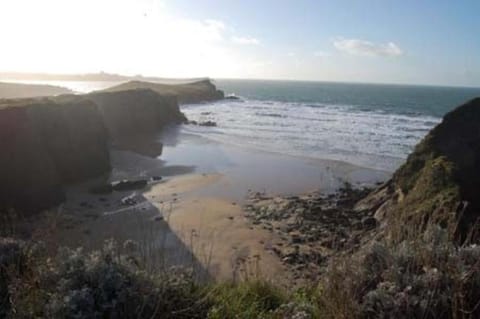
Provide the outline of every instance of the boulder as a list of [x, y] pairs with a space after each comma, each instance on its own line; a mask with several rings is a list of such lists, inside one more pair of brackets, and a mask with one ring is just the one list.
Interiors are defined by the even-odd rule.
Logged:
[[216, 127], [217, 125], [217, 123], [213, 121], [204, 121], [206, 122], [201, 122], [198, 124], [199, 126], [210, 127]]
[[127, 191], [141, 189], [146, 187], [148, 182], [146, 181], [148, 180], [138, 180], [132, 181], [126, 180], [122, 180], [120, 181], [116, 181], [111, 183], [112, 189], [115, 191]]

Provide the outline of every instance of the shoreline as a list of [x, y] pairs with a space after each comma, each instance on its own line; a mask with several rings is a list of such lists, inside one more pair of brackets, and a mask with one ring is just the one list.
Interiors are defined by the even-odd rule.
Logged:
[[[186, 265], [196, 268], [199, 272], [220, 281], [259, 276], [264, 279], [286, 278], [282, 284], [289, 285], [294, 279], [292, 273], [273, 252], [265, 247], [270, 247], [282, 240], [277, 233], [252, 225], [244, 209], [250, 194], [258, 192], [275, 196], [298, 195], [316, 191], [331, 194], [348, 182], [361, 187], [381, 182], [389, 177], [388, 173], [368, 169], [337, 161], [304, 159], [288, 155], [281, 155], [223, 145], [197, 136], [186, 136], [180, 132], [174, 140], [158, 139], [164, 143], [162, 156], [154, 158], [125, 150], [111, 150], [113, 170], [109, 176], [69, 187], [66, 202], [57, 209], [56, 231], [50, 234], [50, 242], [73, 247], [82, 245], [88, 250], [99, 249], [108, 238], [114, 238], [120, 246], [127, 240], [134, 240], [149, 248], [158, 266]], [[161, 181], [150, 183], [145, 189], [117, 192], [106, 195], [90, 194], [89, 187], [99, 181], [144, 178], [157, 175], [164, 177]], [[134, 205], [121, 204], [124, 197], [134, 198]]]
[[[362, 169], [382, 172], [386, 174], [393, 174], [406, 160], [406, 158], [396, 157], [391, 156], [390, 159], [399, 163], [401, 163], [397, 166], [392, 166], [392, 169], [385, 169], [377, 167], [371, 167], [364, 165], [347, 161], [347, 160], [327, 158], [328, 157], [319, 157], [289, 153], [282, 153], [281, 151], [261, 149], [261, 147], [250, 144], [235, 143], [229, 142], [203, 135], [197, 132], [183, 132], [180, 133], [184, 136], [194, 136], [198, 139], [204, 139], [210, 141], [210, 143], [224, 145], [225, 147], [242, 149], [247, 152], [256, 153], [260, 153], [296, 159], [306, 162], [316, 163], [329, 162], [333, 164], [349, 166]], [[375, 155], [373, 154], [365, 154], [368, 155]]]

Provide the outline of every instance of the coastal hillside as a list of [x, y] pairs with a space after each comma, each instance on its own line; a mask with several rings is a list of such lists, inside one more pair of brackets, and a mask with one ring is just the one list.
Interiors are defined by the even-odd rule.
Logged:
[[132, 81], [109, 88], [103, 91], [110, 92], [137, 89], [150, 89], [162, 95], [172, 95], [176, 96], [180, 104], [198, 103], [202, 102], [219, 100], [224, 98], [224, 93], [216, 88], [210, 80], [206, 79], [188, 83], [176, 84], [165, 84], [152, 82]]
[[[405, 163], [394, 174], [391, 180], [358, 203], [356, 207], [357, 211], [368, 210], [375, 210], [375, 217], [390, 230], [396, 229], [389, 234], [401, 241], [413, 227], [420, 231], [425, 230], [426, 226], [433, 223], [448, 227], [452, 235], [459, 235], [463, 239], [477, 222], [480, 214], [480, 98], [476, 98], [462, 105], [445, 115], [442, 122], [431, 131], [416, 147]], [[404, 225], [400, 229], [394, 225]]]
[[48, 85], [32, 84], [9, 83], [5, 82], [0, 82], [0, 99], [23, 98], [39, 97], [56, 95], [72, 93], [69, 89], [57, 86]]

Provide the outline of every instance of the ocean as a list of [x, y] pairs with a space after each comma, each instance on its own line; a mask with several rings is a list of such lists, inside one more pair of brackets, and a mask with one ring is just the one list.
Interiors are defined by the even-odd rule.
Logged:
[[344, 161], [355, 165], [392, 172], [401, 165], [417, 143], [437, 124], [446, 113], [467, 100], [480, 96], [480, 88], [441, 87], [429, 86], [362, 84], [312, 82], [246, 80], [216, 80], [215, 84], [227, 94], [234, 94], [240, 100], [227, 100], [211, 103], [183, 106], [182, 110], [190, 120], [204, 121], [211, 120], [217, 122], [217, 128], [189, 126], [185, 128], [186, 132], [202, 136], [219, 142], [253, 148], [265, 151], [309, 158], [317, 158]]

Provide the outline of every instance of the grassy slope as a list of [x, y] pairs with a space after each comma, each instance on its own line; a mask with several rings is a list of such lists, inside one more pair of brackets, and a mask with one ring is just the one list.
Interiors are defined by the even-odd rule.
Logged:
[[28, 84], [12, 83], [0, 82], [0, 99], [5, 98], [24, 98], [44, 96], [51, 96], [55, 95], [72, 93], [69, 89], [55, 86], [47, 85]]
[[445, 116], [443, 122], [433, 129], [417, 146], [404, 165], [397, 170], [389, 184], [389, 191], [381, 196], [378, 190], [370, 195], [364, 202], [372, 201], [366, 207], [379, 207], [381, 202], [388, 202], [382, 208], [384, 217], [389, 229], [395, 231], [402, 238], [405, 232], [399, 229], [408, 230], [415, 228], [420, 231], [424, 230], [426, 225], [433, 222], [448, 228], [463, 238], [477, 219], [480, 205], [480, 127], [480, 97], [457, 108]]
[[162, 95], [173, 95], [177, 96], [180, 102], [196, 102], [219, 99], [223, 97], [223, 94], [216, 90], [215, 86], [208, 80], [195, 81], [195, 82], [180, 84], [166, 84], [149, 82], [135, 81], [131, 81], [103, 90], [108, 92], [137, 89], [151, 89]]

